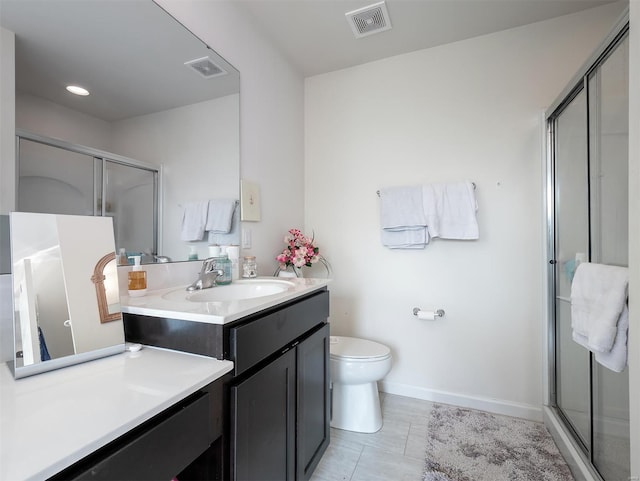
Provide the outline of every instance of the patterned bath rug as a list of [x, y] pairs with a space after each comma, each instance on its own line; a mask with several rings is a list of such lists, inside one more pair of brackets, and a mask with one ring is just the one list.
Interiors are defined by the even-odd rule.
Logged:
[[574, 481], [572, 475], [565, 461], [544, 425], [540, 423], [445, 405], [435, 404], [428, 422], [426, 458], [423, 481]]

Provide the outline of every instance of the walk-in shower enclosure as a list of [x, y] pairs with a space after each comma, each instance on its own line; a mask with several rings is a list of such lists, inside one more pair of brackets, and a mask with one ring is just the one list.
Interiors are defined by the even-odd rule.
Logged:
[[627, 367], [620, 373], [612, 371], [598, 363], [593, 354], [572, 340], [570, 297], [573, 274], [580, 262], [591, 262], [618, 266], [628, 266], [628, 146], [629, 64], [628, 15], [627, 14], [546, 114], [548, 140], [548, 183], [547, 188], [549, 252], [549, 398], [550, 412], [580, 459], [569, 460], [571, 464], [583, 466], [576, 476], [611, 481], [628, 480], [630, 471], [629, 376]]

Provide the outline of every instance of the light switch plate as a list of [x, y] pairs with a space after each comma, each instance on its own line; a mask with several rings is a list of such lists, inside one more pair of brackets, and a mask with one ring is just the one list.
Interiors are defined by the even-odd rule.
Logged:
[[241, 221], [261, 221], [260, 195], [260, 189], [258, 184], [244, 180], [241, 180]]
[[245, 249], [250, 249], [251, 247], [252, 242], [251, 229], [242, 229], [242, 248]]

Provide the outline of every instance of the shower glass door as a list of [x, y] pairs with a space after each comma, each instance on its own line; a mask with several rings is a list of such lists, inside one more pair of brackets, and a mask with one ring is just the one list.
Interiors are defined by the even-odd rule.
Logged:
[[627, 480], [630, 473], [629, 377], [627, 368], [617, 372], [601, 365], [593, 354], [572, 339], [570, 294], [573, 275], [580, 262], [590, 262], [619, 266], [628, 266], [628, 91], [628, 25], [623, 27], [571, 91], [548, 118], [551, 160], [552, 215], [551, 246], [553, 346], [552, 360], [553, 366], [552, 403], [593, 469], [606, 481]]
[[[590, 161], [592, 262], [621, 266], [628, 266], [628, 103], [629, 99], [628, 68], [629, 40], [626, 36], [611, 53], [588, 77], [589, 101], [589, 155]], [[629, 414], [629, 376], [627, 368], [619, 374], [593, 361], [592, 382], [593, 463], [605, 480], [628, 480], [630, 463]]]
[[579, 261], [588, 259], [589, 245], [588, 139], [587, 121], [586, 90], [580, 85], [576, 94], [555, 119], [555, 173], [554, 178], [555, 226], [555, 325], [556, 405], [586, 450], [590, 444], [590, 397], [589, 352], [572, 340], [570, 299], [572, 278]]
[[123, 248], [131, 254], [157, 253], [159, 197], [158, 193], [159, 173], [157, 169], [140, 165], [134, 159], [119, 158], [105, 152], [29, 133], [20, 133], [18, 137], [17, 188], [17, 211], [59, 214], [109, 216], [113, 219], [116, 248]]

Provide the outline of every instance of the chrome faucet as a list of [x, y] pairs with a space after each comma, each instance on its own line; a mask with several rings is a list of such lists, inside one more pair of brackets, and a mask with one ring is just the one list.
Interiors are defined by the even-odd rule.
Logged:
[[188, 291], [192, 291], [211, 288], [216, 286], [216, 279], [224, 275], [224, 271], [216, 267], [216, 258], [212, 257], [203, 261], [202, 269], [197, 280], [185, 289]]

